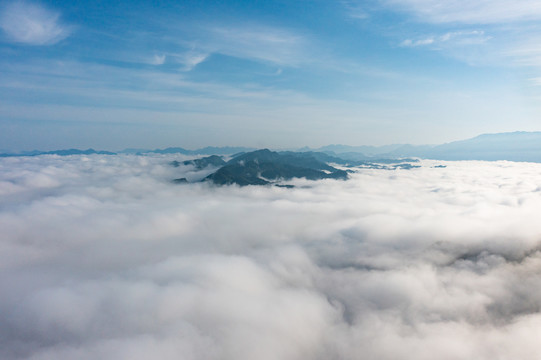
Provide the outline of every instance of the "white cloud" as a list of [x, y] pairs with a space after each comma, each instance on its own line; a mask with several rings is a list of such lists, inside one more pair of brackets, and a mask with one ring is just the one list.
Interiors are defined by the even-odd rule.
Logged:
[[475, 1], [461, 0], [454, 1], [438, 0], [380, 0], [386, 5], [395, 9], [404, 10], [412, 13], [416, 15], [418, 19], [424, 22], [439, 23], [452, 23], [483, 24], [506, 23], [524, 21], [533, 21], [541, 19], [541, 3], [536, 0], [479, 0]]
[[203, 53], [194, 51], [190, 51], [180, 55], [176, 56], [177, 60], [183, 65], [182, 71], [190, 71], [194, 69], [197, 65], [203, 62], [207, 59], [209, 55], [208, 53]]
[[[301, 64], [306, 64], [314, 60], [307, 37], [284, 28], [254, 24], [237, 25], [239, 24], [219, 26], [212, 24], [207, 24], [207, 26], [201, 27], [193, 25], [188, 29], [184, 29], [184, 35], [182, 40], [178, 40], [179, 49], [155, 56], [152, 63], [159, 62], [164, 55], [168, 58], [182, 65], [181, 71], [190, 71], [214, 54], [222, 55], [280, 66], [297, 66]], [[179, 31], [174, 27], [170, 27], [169, 31]]]
[[13, 1], [15, 2], [6, 3], [1, 10], [0, 17], [0, 27], [11, 41], [31, 45], [52, 45], [66, 38], [70, 33], [70, 29], [59, 21], [60, 14], [50, 10], [40, 5], [24, 1]]
[[189, 51], [179, 54], [174, 53], [162, 54], [161, 55], [155, 54], [150, 63], [153, 65], [163, 65], [166, 61], [167, 57], [168, 58], [175, 62], [182, 64], [181, 71], [190, 71], [194, 69], [197, 65], [205, 61], [210, 54], [193, 51]]
[[[453, 1], [431, 0], [379, 0], [387, 10], [403, 12], [412, 15], [415, 20], [421, 23], [429, 23], [439, 27], [452, 25], [458, 29], [441, 35], [431, 35], [419, 38], [411, 37], [399, 41], [400, 46], [406, 47], [427, 46], [440, 50], [445, 50], [448, 55], [474, 66], [485, 65], [504, 67], [515, 66], [537, 67], [541, 64], [539, 46], [539, 29], [535, 21], [541, 20], [541, 2], [534, 0], [492, 0], [470, 1], [463, 0]], [[472, 26], [477, 28], [471, 31]]]
[[533, 330], [541, 325], [541, 301], [539, 224], [541, 164], [501, 162], [446, 162], [447, 169], [430, 167], [440, 162], [425, 162], [423, 168], [406, 171], [364, 170], [347, 181], [295, 181], [297, 189], [266, 187], [212, 187], [202, 184], [174, 185], [168, 179], [185, 176], [193, 167], [172, 168], [166, 164], [176, 156], [44, 156], [32, 158], [0, 158], [0, 293], [0, 356], [4, 359], [149, 359], [332, 359], [432, 359], [436, 353], [451, 359], [538, 358], [538, 336]]
[[166, 59], [166, 55], [162, 54], [161, 55], [155, 54], [151, 60], [150, 63], [153, 65], [162, 65], [164, 64]]
[[529, 80], [532, 85], [537, 86], [541, 86], [541, 77], [536, 77], [534, 78], [530, 78]]
[[428, 38], [416, 40], [407, 39], [403, 41], [400, 45], [404, 47], [415, 47], [420, 46], [433, 44], [434, 43], [434, 39], [435, 38], [431, 37], [429, 38]]
[[209, 38], [207, 43], [201, 45], [202, 50], [236, 57], [250, 59], [267, 62], [284, 66], [298, 66], [300, 63], [307, 62], [310, 57], [308, 53], [307, 40], [302, 36], [283, 29], [263, 26], [256, 26], [232, 27], [216, 27], [209, 29]]
[[448, 32], [438, 36], [432, 36], [415, 40], [411, 39], [407, 39], [401, 42], [399, 46], [408, 47], [414, 47], [432, 45], [444, 45], [444, 43], [448, 43], [453, 46], [478, 45], [488, 41], [492, 38], [485, 35], [485, 32], [480, 30], [474, 30], [472, 31], [458, 31]]
[[345, 8], [348, 14], [348, 16], [354, 19], [364, 20], [370, 17], [369, 12], [365, 9], [366, 3], [361, 4], [356, 1], [348, 0], [342, 0], [341, 2], [342, 4]]
[[537, 69], [541, 68], [541, 47], [539, 42], [541, 38], [541, 34], [535, 33], [528, 33], [510, 44], [504, 53], [504, 55], [513, 60], [514, 64], [522, 66], [532, 67]]

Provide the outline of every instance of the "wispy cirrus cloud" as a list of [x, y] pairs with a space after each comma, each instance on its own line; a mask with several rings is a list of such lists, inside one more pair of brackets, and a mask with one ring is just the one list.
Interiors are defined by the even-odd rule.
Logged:
[[203, 62], [208, 58], [209, 54], [208, 53], [189, 51], [181, 55], [176, 56], [177, 61], [183, 65], [182, 70], [186, 71], [190, 71], [198, 65]]
[[541, 38], [541, 33], [534, 34], [530, 34], [512, 44], [506, 52], [505, 55], [512, 59], [515, 64], [528, 67], [541, 68], [541, 48], [540, 44]]
[[151, 59], [149, 62], [153, 65], [162, 65], [164, 64], [166, 59], [166, 55], [162, 54], [158, 55], [159, 54], [155, 54]]
[[363, 2], [362, 4], [356, 1], [352, 0], [344, 0], [341, 2], [348, 14], [348, 16], [354, 19], [358, 19], [362, 20], [366, 19], [370, 17], [369, 13], [366, 8], [366, 4]]
[[30, 45], [51, 45], [59, 42], [69, 36], [71, 31], [70, 27], [60, 22], [60, 14], [44, 7], [40, 5], [24, 1], [15, 1], [4, 5], [0, 11], [0, 27], [10, 41]]
[[401, 42], [399, 46], [408, 47], [414, 47], [432, 45], [440, 45], [444, 43], [451, 43], [454, 45], [470, 45], [481, 44], [491, 39], [491, 37], [486, 35], [484, 31], [480, 30], [475, 30], [471, 31], [460, 31], [448, 32], [444, 34], [436, 36], [431, 36], [415, 39], [407, 39]]
[[[179, 64], [181, 71], [191, 71], [210, 57], [215, 54], [266, 64], [288, 67], [294, 67], [313, 61], [314, 44], [306, 36], [284, 28], [260, 25], [222, 25], [208, 24], [204, 26], [196, 26], [181, 29], [165, 26], [165, 31], [169, 33], [177, 32], [181, 34], [182, 39], [163, 44], [163, 52], [145, 58], [145, 62], [154, 65], [163, 65], [166, 61]], [[162, 41], [162, 38], [156, 38], [156, 42]]]
[[[416, 22], [433, 25], [436, 33], [439, 28], [448, 27], [450, 23], [458, 30], [440, 35], [432, 35], [415, 38], [408, 38], [400, 42], [401, 47], [421, 47], [428, 46], [440, 49], [448, 50], [451, 56], [471, 64], [482, 64], [491, 63], [500, 66], [518, 66], [538, 69], [541, 65], [541, 52], [538, 41], [541, 36], [541, 30], [535, 22], [541, 19], [541, 2], [534, 0], [482, 0], [476, 1], [458, 0], [454, 1], [436, 0], [380, 0], [380, 4], [386, 9], [395, 12], [400, 12], [411, 15]], [[473, 51], [474, 47], [466, 48], [466, 45], [480, 45]], [[477, 29], [471, 30], [473, 23]]]
[[424, 22], [437, 23], [453, 23], [484, 24], [507, 23], [521, 21], [531, 21], [541, 19], [541, 2], [534, 0], [480, 0], [476, 1], [460, 0], [453, 1], [439, 0], [382, 0], [383, 4], [396, 10], [401, 10], [413, 13], [418, 18]]
[[534, 78], [530, 78], [529, 80], [532, 85], [537, 86], [541, 86], [541, 77], [536, 77]]
[[429, 37], [427, 38], [415, 40], [409, 39], [404, 40], [400, 45], [404, 47], [414, 47], [428, 45], [433, 44], [435, 40], [434, 37]]
[[208, 58], [209, 54], [200, 52], [192, 51], [187, 51], [183, 53], [172, 53], [156, 54], [148, 60], [148, 63], [152, 65], [159, 66], [165, 64], [167, 61], [180, 64], [180, 71], [190, 71], [194, 69], [197, 65], [203, 62]]
[[308, 40], [303, 36], [284, 29], [261, 26], [229, 26], [227, 27], [216, 27], [210, 28], [206, 34], [207, 39], [200, 46], [201, 50], [211, 53], [219, 53], [224, 55], [266, 62], [286, 66], [296, 66], [310, 58], [307, 54]]
[[525, 67], [538, 67], [541, 63], [539, 54], [538, 40], [541, 35], [541, 30], [534, 20], [541, 19], [541, 3], [533, 0], [512, 1], [508, 0], [482, 0], [473, 2], [462, 0], [453, 1], [435, 0], [376, 0], [367, 2], [344, 0], [343, 4], [349, 10], [350, 16], [354, 16], [354, 5], [369, 9], [369, 16], [402, 15], [406, 21], [402, 26], [396, 24], [388, 28], [386, 34], [391, 38], [391, 42], [403, 48], [426, 48], [441, 51], [445, 55], [474, 66], [489, 64], [504, 67], [520, 66]]

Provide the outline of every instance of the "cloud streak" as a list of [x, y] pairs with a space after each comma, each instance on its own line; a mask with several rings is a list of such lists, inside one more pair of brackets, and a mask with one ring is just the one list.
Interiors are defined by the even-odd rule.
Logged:
[[60, 17], [59, 13], [52, 11], [40, 5], [24, 1], [15, 1], [13, 2], [5, 3], [1, 10], [0, 17], [0, 27], [11, 41], [28, 45], [52, 45], [61, 41], [70, 35], [70, 29], [59, 21]]
[[541, 4], [535, 0], [523, 0], [519, 1], [507, 0], [482, 0], [473, 2], [464, 0], [455, 1], [435, 0], [382, 0], [382, 3], [394, 9], [398, 9], [413, 13], [423, 22], [440, 23], [492, 24], [503, 23], [510, 23], [524, 21], [534, 21], [541, 19]]
[[431, 36], [414, 40], [415, 39], [407, 39], [401, 42], [399, 46], [408, 47], [415, 47], [432, 45], [437, 46], [447, 45], [450, 46], [479, 45], [484, 43], [492, 38], [485, 35], [485, 32], [480, 30], [474, 30], [472, 31], [458, 31], [450, 32], [437, 36]]
[[312, 62], [308, 38], [285, 29], [259, 25], [245, 25], [243, 26], [210, 26], [201, 31], [202, 40], [189, 45], [194, 49], [184, 55], [187, 67], [191, 63], [190, 59], [196, 59], [195, 65], [205, 59], [208, 54], [215, 53], [255, 61], [286, 66], [296, 66]]
[[422, 168], [408, 171], [362, 170], [347, 181], [295, 181], [296, 189], [265, 187], [211, 187], [206, 184], [173, 185], [170, 178], [200, 175], [190, 166], [174, 168], [167, 163], [178, 156], [42, 156], [0, 159], [0, 268], [0, 356], [4, 359], [106, 359], [159, 357], [165, 359], [326, 359], [330, 358], [395, 359], [432, 359], [436, 353], [447, 359], [537, 358], [538, 339], [532, 329], [541, 325], [539, 279], [541, 268], [539, 209], [540, 165], [523, 163], [446, 162], [447, 168], [433, 168], [434, 162], [424, 162]]

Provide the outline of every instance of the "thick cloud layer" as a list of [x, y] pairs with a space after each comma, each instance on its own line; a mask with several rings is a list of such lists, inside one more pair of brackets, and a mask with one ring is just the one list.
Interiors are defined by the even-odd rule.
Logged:
[[0, 358], [7, 359], [345, 359], [536, 359], [538, 355], [538, 331], [541, 326], [541, 221], [541, 164], [501, 162], [445, 162], [446, 168], [433, 167], [442, 162], [423, 162], [423, 168], [396, 171], [363, 169], [346, 181], [296, 181], [294, 190], [274, 187], [216, 187], [200, 183], [176, 185], [169, 181], [182, 176], [192, 180], [205, 176], [188, 166], [175, 168], [167, 164], [178, 156], [44, 156], [0, 159]]

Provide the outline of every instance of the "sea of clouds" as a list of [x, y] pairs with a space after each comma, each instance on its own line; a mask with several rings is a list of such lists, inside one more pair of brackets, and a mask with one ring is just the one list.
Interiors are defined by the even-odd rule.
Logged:
[[282, 359], [538, 359], [541, 322], [541, 164], [502, 162], [422, 162], [423, 167], [410, 170], [361, 169], [348, 180], [294, 181], [296, 188], [215, 186], [206, 183], [172, 184], [171, 179], [185, 177], [194, 181], [210, 172], [198, 172], [191, 166], [171, 167], [169, 161], [187, 159], [180, 156], [92, 156], [0, 158], [0, 359], [33, 359], [100, 359], [212, 359], [251, 360]]

